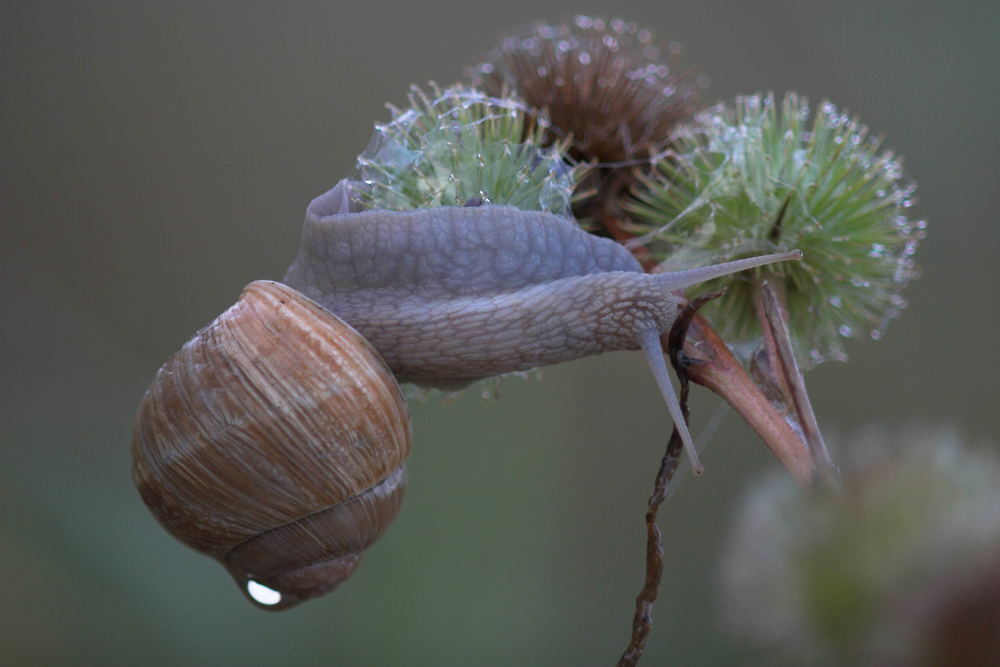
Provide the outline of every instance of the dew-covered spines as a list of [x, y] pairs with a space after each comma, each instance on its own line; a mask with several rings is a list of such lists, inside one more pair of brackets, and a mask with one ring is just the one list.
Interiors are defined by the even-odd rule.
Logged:
[[352, 207], [404, 210], [442, 206], [463, 206], [487, 204], [507, 204], [526, 210], [541, 210], [571, 218], [570, 201], [581, 169], [565, 160], [564, 145], [542, 147], [539, 129], [546, 121], [516, 97], [510, 94], [494, 97], [471, 88], [456, 85], [442, 91], [432, 84], [429, 94], [416, 86], [411, 88], [408, 108], [401, 110], [391, 106], [392, 121], [377, 125], [369, 146], [359, 157], [350, 179], [363, 184], [353, 195]]
[[704, 309], [711, 322], [738, 352], [751, 353], [761, 338], [754, 293], [762, 278], [771, 281], [784, 296], [797, 355], [806, 368], [827, 359], [844, 359], [843, 339], [865, 335], [878, 340], [906, 304], [900, 292], [918, 274], [912, 257], [925, 233], [926, 222], [910, 218], [916, 184], [903, 173], [900, 157], [881, 149], [882, 138], [869, 135], [867, 127], [829, 102], [822, 102], [811, 123], [808, 101], [790, 92], [778, 107], [772, 94], [747, 96], [696, 114], [694, 122], [678, 127], [671, 150], [641, 182], [626, 207], [641, 222], [639, 243], [663, 261], [662, 270], [703, 265], [757, 254], [802, 249], [805, 260], [766, 266], [749, 275], [705, 286], [708, 291], [727, 285], [730, 296]]

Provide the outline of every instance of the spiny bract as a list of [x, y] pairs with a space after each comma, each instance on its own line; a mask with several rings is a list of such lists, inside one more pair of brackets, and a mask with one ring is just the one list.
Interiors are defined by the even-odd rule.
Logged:
[[672, 149], [642, 181], [625, 207], [639, 220], [640, 241], [663, 261], [662, 270], [703, 265], [764, 253], [802, 249], [805, 261], [778, 264], [755, 270], [750, 278], [729, 279], [705, 286], [708, 291], [727, 285], [731, 296], [705, 308], [711, 322], [745, 359], [756, 348], [761, 333], [754, 303], [755, 280], [766, 279], [784, 291], [796, 353], [806, 368], [830, 358], [844, 359], [842, 340], [865, 332], [877, 340], [906, 304], [899, 292], [917, 275], [912, 256], [924, 234], [925, 222], [907, 218], [916, 185], [902, 173], [901, 161], [891, 151], [879, 152], [881, 139], [868, 136], [868, 128], [824, 100], [810, 127], [808, 101], [789, 92], [778, 109], [772, 94], [743, 97], [699, 113], [693, 122], [678, 128]]
[[397, 210], [490, 203], [512, 205], [524, 210], [542, 210], [570, 218], [570, 201], [580, 169], [565, 160], [563, 146], [541, 147], [537, 126], [544, 126], [546, 121], [513, 95], [491, 97], [477, 90], [455, 86], [442, 91], [433, 85], [430, 96], [416, 86], [411, 88], [410, 107], [402, 111], [391, 106], [393, 121], [377, 125], [369, 147], [359, 156], [356, 167], [350, 178], [363, 183], [356, 202], [363, 208]]
[[466, 70], [475, 85], [492, 94], [512, 89], [534, 107], [547, 109], [553, 122], [549, 130], [561, 138], [570, 138], [573, 156], [581, 160], [608, 163], [648, 156], [668, 140], [670, 129], [678, 119], [689, 115], [708, 79], [679, 65], [680, 46], [676, 43], [669, 44], [665, 58], [653, 43], [652, 33], [624, 20], [575, 16], [572, 22], [552, 25], [537, 22], [506, 35], [481, 63]]

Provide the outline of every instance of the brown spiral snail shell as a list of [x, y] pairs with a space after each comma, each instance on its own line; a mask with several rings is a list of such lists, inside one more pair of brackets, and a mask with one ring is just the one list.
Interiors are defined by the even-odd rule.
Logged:
[[329, 591], [352, 574], [364, 549], [374, 542], [398, 513], [406, 482], [404, 463], [411, 449], [411, 421], [397, 383], [376, 350], [352, 328], [305, 296], [279, 283], [261, 281], [248, 284], [237, 303], [200, 332], [160, 369], [140, 406], [132, 441], [133, 477], [145, 503], [164, 527], [183, 543], [220, 561], [256, 606], [281, 610]]

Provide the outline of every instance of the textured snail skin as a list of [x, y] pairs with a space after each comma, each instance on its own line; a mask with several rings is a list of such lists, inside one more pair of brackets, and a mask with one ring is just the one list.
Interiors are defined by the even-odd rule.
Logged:
[[254, 282], [245, 289], [238, 303], [201, 331], [161, 368], [140, 405], [133, 436], [133, 476], [144, 502], [168, 531], [186, 544], [221, 561], [243, 590], [251, 579], [281, 593], [281, 602], [265, 609], [282, 609], [330, 590], [353, 572], [362, 551], [379, 537], [398, 512], [405, 486], [404, 464], [411, 447], [410, 418], [397, 384], [376, 351], [359, 334], [310, 300], [279, 283]]
[[398, 378], [432, 386], [453, 385], [474, 379], [550, 365], [608, 351], [643, 349], [697, 470], [697, 460], [670, 382], [658, 339], [675, 320], [680, 300], [673, 291], [702, 281], [773, 262], [802, 257], [800, 252], [771, 255], [673, 273], [647, 274], [630, 252], [616, 242], [589, 234], [571, 221], [545, 212], [525, 211], [509, 206], [442, 207], [409, 211], [350, 211], [351, 182], [341, 181], [335, 188], [314, 200], [307, 209], [300, 253], [285, 275], [285, 282], [344, 319], [375, 346]]
[[477, 378], [553, 364], [614, 349], [638, 349], [635, 332], [648, 325], [665, 331], [676, 315], [677, 298], [644, 271], [636, 259], [621, 245], [589, 234], [568, 220], [548, 213], [521, 211], [511, 206], [443, 207], [403, 212], [374, 210], [357, 213], [344, 212], [346, 183], [342, 181], [337, 187], [312, 202], [307, 211], [300, 254], [286, 274], [285, 282], [339, 315], [375, 345], [398, 378], [418, 381], [439, 378]]

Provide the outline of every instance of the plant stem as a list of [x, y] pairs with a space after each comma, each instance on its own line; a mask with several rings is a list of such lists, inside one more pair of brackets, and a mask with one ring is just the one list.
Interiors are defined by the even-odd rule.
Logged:
[[[675, 424], [654, 483], [654, 490], [648, 501], [648, 508], [645, 516], [647, 529], [646, 574], [644, 585], [636, 599], [636, 609], [633, 620], [633, 631], [629, 645], [619, 660], [618, 667], [634, 667], [642, 656], [644, 647], [652, 628], [652, 606], [656, 599], [663, 572], [663, 551], [661, 534], [656, 524], [658, 509], [667, 496], [668, 485], [679, 465], [683, 449], [683, 441]], [[684, 353], [684, 344], [691, 320], [701, 306], [708, 301], [721, 296], [720, 292], [700, 297], [689, 303], [675, 321], [667, 337], [665, 348], [680, 382], [679, 402], [685, 422], [689, 422], [688, 396], [690, 387], [687, 375], [688, 368], [701, 362], [688, 358]]]
[[764, 282], [761, 288], [762, 304], [769, 330], [769, 338], [775, 342], [779, 370], [797, 415], [813, 460], [818, 472], [817, 477], [836, 486], [836, 470], [822, 437], [805, 385], [804, 379], [798, 368], [785, 318], [774, 291], [768, 283]]
[[754, 430], [798, 483], [804, 486], [810, 485], [816, 467], [803, 435], [797, 426], [764, 395], [718, 335], [699, 314], [692, 318], [690, 330], [684, 350], [689, 357], [707, 362], [692, 366], [687, 370], [690, 380], [708, 388], [726, 400]]

